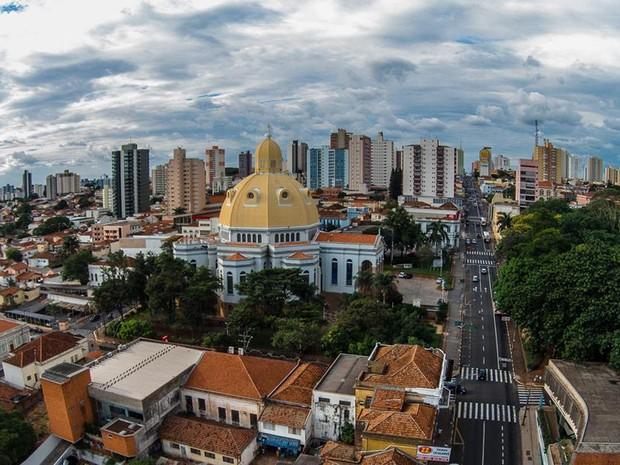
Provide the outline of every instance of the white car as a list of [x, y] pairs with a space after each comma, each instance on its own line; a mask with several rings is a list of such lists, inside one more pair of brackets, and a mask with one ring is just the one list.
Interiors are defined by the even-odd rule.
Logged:
[[479, 282], [479, 277], [476, 275], [474, 275], [473, 278], [473, 282]]
[[486, 274], [488, 273], [487, 269], [483, 267], [482, 269], [481, 267], [481, 274]]
[[439, 278], [436, 279], [436, 284], [441, 285], [443, 283], [443, 279], [439, 277]]

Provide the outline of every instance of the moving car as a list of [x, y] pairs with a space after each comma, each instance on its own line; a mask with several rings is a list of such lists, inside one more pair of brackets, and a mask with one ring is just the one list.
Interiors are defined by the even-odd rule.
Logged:
[[470, 245], [471, 244], [471, 240], [470, 239], [466, 239], [466, 245]]
[[477, 243], [476, 239], [472, 239], [471, 242], [473, 245], [476, 245]]
[[481, 268], [481, 274], [487, 274], [488, 271], [487, 268], [483, 268], [485, 267]]
[[412, 278], [412, 275], [408, 273], [402, 271], [398, 273], [398, 278], [403, 279], [408, 279]]
[[476, 275], [474, 275], [473, 278], [473, 282], [479, 282], [479, 277]]
[[486, 369], [482, 368], [478, 370], [478, 380], [481, 381], [486, 381], [487, 377]]

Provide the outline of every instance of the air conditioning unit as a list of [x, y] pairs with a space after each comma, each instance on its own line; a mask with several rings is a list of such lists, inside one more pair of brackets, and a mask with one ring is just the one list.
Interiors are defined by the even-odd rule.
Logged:
[[239, 356], [240, 355], [244, 355], [244, 349], [240, 347], [239, 347], [237, 352]]
[[228, 349], [228, 353], [233, 354], [235, 353], [235, 347], [233, 346], [229, 346]]

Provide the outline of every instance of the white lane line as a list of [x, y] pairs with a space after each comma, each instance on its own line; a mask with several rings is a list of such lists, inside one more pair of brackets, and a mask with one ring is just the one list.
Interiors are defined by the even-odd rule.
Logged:
[[512, 406], [513, 416], [515, 424], [517, 421], [517, 414], [516, 407], [514, 406]]
[[457, 412], [457, 418], [461, 418], [462, 410], [462, 403], [460, 402], [458, 403]]
[[494, 421], [495, 421], [495, 404], [491, 404], [491, 420]]
[[486, 430], [485, 425], [486, 427], [486, 422], [483, 422], [483, 429], [482, 448], [482, 465], [484, 465], [485, 455], [485, 442]]
[[485, 361], [485, 356], [483, 356], [482, 359], [482, 364], [485, 365], [486, 364]]
[[474, 406], [474, 419], [478, 419], [478, 403], [475, 403]]

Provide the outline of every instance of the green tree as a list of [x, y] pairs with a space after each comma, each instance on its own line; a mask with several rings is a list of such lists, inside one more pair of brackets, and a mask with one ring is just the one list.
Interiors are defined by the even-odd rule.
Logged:
[[350, 445], [354, 444], [355, 436], [355, 431], [354, 426], [350, 423], [346, 421], [341, 428], [339, 440], [344, 443]]
[[[389, 212], [384, 223], [387, 227], [391, 229], [395, 249], [399, 249], [402, 255], [407, 248], [412, 248], [418, 246], [422, 241], [422, 235], [419, 226], [415, 223], [413, 219], [402, 206], [399, 206]], [[389, 241], [385, 238], [387, 244], [391, 246], [391, 236]]]
[[447, 243], [449, 239], [448, 230], [448, 226], [440, 221], [434, 221], [429, 224], [427, 228], [427, 235], [429, 243], [433, 245], [435, 249], [435, 253], [437, 254], [442, 245]]
[[68, 257], [64, 262], [61, 274], [63, 280], [78, 280], [83, 285], [87, 284], [89, 280], [89, 276], [88, 265], [96, 261], [90, 250], [83, 250]]
[[82, 209], [86, 209], [90, 207], [93, 202], [93, 199], [91, 195], [84, 195], [79, 198], [78, 202], [78, 206]]
[[376, 272], [373, 278], [373, 286], [377, 294], [377, 298], [381, 300], [383, 304], [386, 304], [387, 297], [389, 293], [395, 290], [394, 275], [388, 272]]
[[125, 281], [120, 277], [107, 277], [99, 286], [94, 289], [93, 296], [93, 302], [99, 313], [107, 313], [116, 312], [122, 319], [124, 312], [124, 307], [128, 304], [129, 300], [126, 292]]
[[360, 294], [368, 296], [372, 294], [374, 282], [374, 275], [371, 269], [366, 269], [364, 270], [360, 270], [356, 277], [356, 289]]
[[186, 262], [175, 258], [170, 254], [165, 252], [159, 255], [155, 260], [156, 270], [149, 278], [146, 288], [146, 294], [148, 297], [148, 305], [152, 314], [161, 313], [167, 315], [169, 323], [175, 323], [177, 315], [177, 308], [180, 297], [187, 288], [190, 274], [190, 269]]
[[76, 236], [72, 235], [70, 236], [66, 236], [63, 240], [63, 244], [61, 252], [61, 256], [65, 258], [76, 253], [79, 249], [79, 242]]
[[57, 211], [66, 209], [68, 208], [68, 204], [66, 200], [62, 199], [52, 208]]
[[23, 259], [23, 255], [21, 251], [15, 248], [7, 248], [5, 251], [5, 257], [10, 260], [16, 261], [17, 262], [21, 262]]
[[500, 232], [504, 231], [508, 229], [512, 226], [512, 217], [509, 213], [501, 212], [498, 215], [496, 222], [497, 227]]
[[41, 225], [34, 229], [33, 234], [40, 236], [50, 234], [57, 232], [63, 231], [71, 227], [71, 221], [67, 217], [61, 216], [57, 216], [48, 219]]
[[140, 337], [153, 337], [154, 333], [151, 323], [147, 321], [136, 319], [127, 319], [122, 322], [118, 328], [117, 337], [125, 341], [131, 341]]
[[296, 318], [291, 319], [287, 318], [281, 318], [276, 320], [276, 331], [272, 338], [272, 343], [274, 347], [289, 354], [300, 356], [321, 339], [321, 330], [319, 324], [314, 321], [305, 321], [304, 319]]
[[0, 409], [0, 464], [5, 465], [16, 465], [22, 462], [34, 449], [36, 442], [36, 435], [34, 430], [30, 424], [26, 422], [20, 414], [16, 412], [7, 412]]
[[187, 288], [183, 292], [180, 297], [180, 307], [184, 320], [193, 326], [203, 323], [207, 315], [215, 315], [217, 311], [218, 301], [218, 290], [222, 287], [219, 280], [207, 267], [198, 267], [195, 272], [189, 279]]
[[390, 199], [397, 200], [399, 195], [402, 195], [403, 178], [403, 174], [402, 169], [396, 168], [397, 169], [392, 169], [390, 177], [389, 186], [389, 195]]

